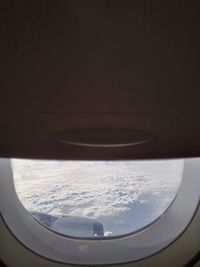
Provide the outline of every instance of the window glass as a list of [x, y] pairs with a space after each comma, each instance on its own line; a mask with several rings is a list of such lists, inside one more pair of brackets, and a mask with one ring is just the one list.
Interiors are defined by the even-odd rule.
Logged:
[[32, 215], [35, 219], [45, 226], [58, 233], [72, 237], [81, 238], [104, 238], [118, 236], [132, 233], [145, 227], [152, 223], [162, 215], [173, 201], [178, 191], [181, 181], [183, 170], [184, 160], [118, 161], [54, 161], [13, 159], [12, 162], [14, 180], [16, 191], [20, 200], [24, 206]]

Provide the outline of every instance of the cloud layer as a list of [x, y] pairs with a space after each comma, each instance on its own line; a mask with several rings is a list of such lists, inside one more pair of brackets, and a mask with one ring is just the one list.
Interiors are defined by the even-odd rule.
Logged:
[[26, 208], [31, 211], [37, 211], [54, 215], [73, 215], [93, 218], [98, 220], [103, 223], [106, 235], [118, 235], [132, 232], [146, 226], [159, 217], [168, 207], [173, 200], [178, 190], [181, 181], [183, 166], [183, 160], [157, 161], [109, 161], [105, 162], [73, 161], [53, 161], [13, 160], [14, 180], [17, 193], [21, 201]]

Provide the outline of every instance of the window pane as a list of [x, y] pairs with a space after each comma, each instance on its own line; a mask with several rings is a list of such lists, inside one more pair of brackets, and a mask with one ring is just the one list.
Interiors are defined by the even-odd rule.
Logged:
[[24, 206], [33, 216], [37, 220], [45, 226], [61, 234], [73, 237], [100, 238], [112, 237], [131, 233], [145, 227], [150, 224], [163, 214], [172, 202], [178, 191], [181, 182], [184, 160], [134, 161], [60, 161], [26, 160], [12, 159], [14, 182], [18, 196]]

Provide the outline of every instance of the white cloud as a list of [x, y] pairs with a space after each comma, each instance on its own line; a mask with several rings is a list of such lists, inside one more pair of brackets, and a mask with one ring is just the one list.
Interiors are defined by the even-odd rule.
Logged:
[[20, 199], [27, 209], [52, 214], [68, 214], [94, 218], [100, 221], [104, 224], [104, 229], [108, 235], [116, 235], [134, 231], [150, 223], [165, 211], [175, 196], [181, 180], [183, 164], [183, 160], [165, 161], [150, 161], [146, 162], [142, 161], [94, 162], [73, 162], [51, 161], [13, 160], [15, 184], [16, 190]]

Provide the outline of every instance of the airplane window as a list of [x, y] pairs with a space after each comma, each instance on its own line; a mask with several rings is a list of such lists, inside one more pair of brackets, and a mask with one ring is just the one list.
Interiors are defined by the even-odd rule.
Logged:
[[100, 239], [113, 238], [118, 236], [127, 235], [148, 226], [161, 216], [168, 208], [175, 198], [180, 186], [183, 172], [184, 160], [156, 160], [134, 161], [54, 161], [13, 159], [12, 164], [15, 187], [18, 196], [21, 202], [25, 207], [39, 223], [57, 233], [75, 238], [85, 238]]

